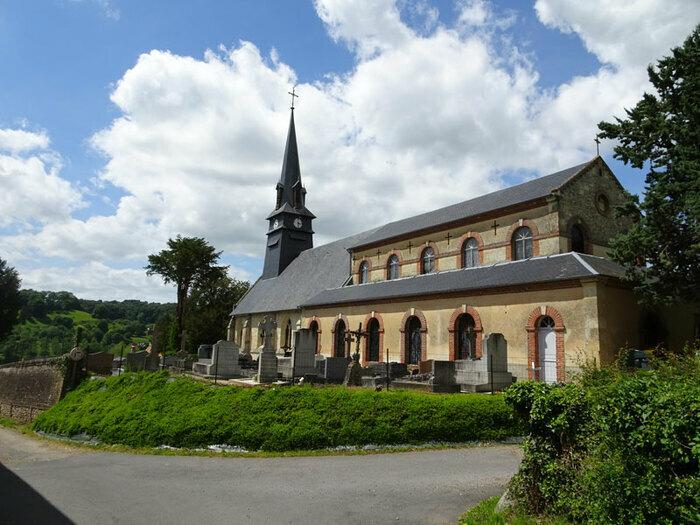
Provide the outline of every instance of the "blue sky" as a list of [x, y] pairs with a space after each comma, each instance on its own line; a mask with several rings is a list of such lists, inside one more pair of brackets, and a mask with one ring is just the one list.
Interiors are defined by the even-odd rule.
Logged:
[[[6, 167], [0, 169], [18, 209], [0, 210], [0, 255], [20, 270], [28, 287], [72, 290], [83, 296], [169, 298], [172, 292], [139, 274], [146, 255], [176, 233], [204, 235], [220, 247], [235, 276], [252, 279], [260, 270], [265, 224], [262, 218], [272, 205], [286, 129], [287, 86], [300, 84], [298, 128], [304, 176], [321, 240], [327, 240], [384, 222], [467, 198], [539, 174], [553, 171], [594, 156], [595, 123], [632, 104], [646, 87], [644, 66], [678, 43], [699, 18], [697, 2], [680, 2], [665, 10], [661, 2], [633, 2], [622, 16], [607, 3], [540, 0], [535, 4], [511, 1], [403, 1], [349, 2], [341, 0], [297, 1], [230, 1], [9, 0], [0, 5], [0, 128], [47, 139], [40, 146], [5, 147]], [[456, 194], [435, 188], [417, 201], [411, 199], [411, 176], [403, 175], [383, 207], [375, 191], [348, 191], [348, 171], [366, 181], [394, 181], [404, 159], [419, 173], [436, 173], [465, 190]], [[603, 155], [628, 190], [640, 194], [644, 176], [612, 159], [609, 145], [603, 145]], [[392, 105], [405, 96], [404, 108], [439, 108], [449, 116], [427, 122], [426, 141], [415, 135], [426, 118], [418, 111], [406, 118]], [[337, 217], [337, 202], [350, 193], [356, 207], [372, 207], [373, 212]], [[461, 113], [470, 137], [480, 133], [484, 143], [441, 139], [453, 135]], [[422, 70], [456, 77], [433, 89], [420, 79]], [[473, 57], [480, 70], [461, 76], [459, 57]], [[641, 19], [656, 31], [637, 46]], [[38, 164], [43, 168], [26, 179], [36, 185], [11, 186]], [[197, 161], [167, 164], [174, 151]], [[495, 151], [484, 153], [499, 137], [506, 137]], [[499, 114], [499, 103], [516, 108]], [[527, 137], [518, 138], [518, 129], [527, 130]]]

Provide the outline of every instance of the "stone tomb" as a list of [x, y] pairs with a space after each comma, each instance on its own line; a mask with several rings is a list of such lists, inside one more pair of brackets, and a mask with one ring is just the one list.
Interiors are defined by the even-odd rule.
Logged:
[[137, 372], [142, 371], [146, 369], [146, 360], [149, 354], [145, 351], [141, 351], [137, 352], [129, 352], [126, 357], [126, 366], [128, 371], [133, 372]]
[[[507, 371], [507, 342], [501, 333], [491, 333], [484, 340], [482, 358], [474, 360], [470, 359], [455, 361], [455, 382], [461, 386], [461, 391], [474, 392], [480, 392], [506, 389], [513, 381], [513, 375]], [[493, 385], [490, 384], [493, 379]]]
[[300, 329], [294, 332], [294, 347], [292, 353], [293, 372], [292, 373], [293, 377], [313, 376], [317, 375], [316, 368], [316, 338], [312, 331], [308, 329]]
[[293, 359], [290, 355], [289, 357], [277, 357], [277, 368], [278, 376], [281, 376], [282, 379], [289, 380], [293, 379]]
[[[208, 377], [218, 377], [224, 379], [231, 378], [240, 375], [240, 369], [238, 359], [239, 349], [235, 344], [229, 341], [220, 340], [212, 346], [211, 358], [200, 358], [198, 362], [194, 363], [192, 369], [194, 373]], [[203, 349], [201, 344], [200, 349], [205, 351], [208, 349]]]
[[112, 366], [114, 359], [114, 354], [107, 352], [97, 352], [95, 353], [88, 354], [87, 359], [87, 368], [89, 372], [91, 372], [103, 375], [112, 375]]
[[349, 358], [345, 357], [326, 357], [325, 362], [324, 377], [327, 382], [338, 383], [342, 383], [345, 377], [349, 362]]

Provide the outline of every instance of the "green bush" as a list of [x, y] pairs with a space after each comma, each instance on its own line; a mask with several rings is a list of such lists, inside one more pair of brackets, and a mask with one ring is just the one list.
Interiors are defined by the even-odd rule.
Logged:
[[214, 387], [186, 378], [173, 379], [163, 372], [131, 374], [86, 382], [56, 405], [39, 416], [33, 425], [33, 429], [64, 435], [86, 433], [106, 443], [134, 446], [155, 446], [198, 447], [214, 444], [226, 444], [245, 448], [277, 451], [313, 449], [346, 445], [366, 445], [415, 444], [433, 441], [446, 442], [465, 442], [479, 440], [496, 440], [520, 434], [522, 430], [501, 396], [471, 395], [442, 395], [400, 391], [380, 392], [332, 387], [239, 388], [235, 387]]
[[632, 372], [619, 368], [590, 372], [574, 383], [565, 385], [548, 385], [532, 383], [516, 384], [505, 392], [506, 399], [527, 426], [528, 434], [524, 443], [524, 460], [510, 487], [513, 497], [530, 512], [560, 515], [577, 522], [612, 523], [700, 523], [700, 364], [697, 358], [688, 358], [669, 363], [656, 363], [653, 370]]

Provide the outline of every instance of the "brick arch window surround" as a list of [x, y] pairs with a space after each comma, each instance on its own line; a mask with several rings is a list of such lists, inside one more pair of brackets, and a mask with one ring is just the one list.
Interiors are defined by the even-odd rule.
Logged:
[[406, 355], [407, 350], [406, 343], [406, 332], [409, 322], [413, 317], [417, 318], [421, 326], [420, 330], [421, 346], [421, 356], [420, 360], [427, 360], [427, 321], [423, 313], [419, 309], [412, 308], [404, 314], [400, 326], [400, 348], [401, 354], [400, 356], [401, 362], [407, 362]]
[[333, 324], [332, 335], [333, 344], [332, 355], [338, 357], [345, 357], [349, 356], [347, 340], [342, 343], [342, 352], [338, 346], [340, 343], [339, 338], [340, 336], [338, 332], [342, 329], [344, 336], [350, 328], [347, 317], [341, 314], [341, 315], [337, 317]]
[[506, 243], [506, 259], [510, 261], [515, 260], [515, 253], [513, 252], [514, 242], [514, 235], [519, 228], [526, 227], [530, 229], [532, 240], [532, 257], [536, 257], [540, 255], [540, 243], [539, 239], [540, 235], [539, 231], [535, 222], [529, 219], [521, 219], [510, 226], [507, 234]]
[[545, 308], [539, 307], [535, 308], [529, 316], [526, 326], [528, 341], [528, 379], [540, 380], [540, 372], [532, 369], [532, 364], [534, 361], [536, 367], [540, 367], [540, 352], [538, 346], [538, 329], [541, 318], [549, 316], [554, 322], [554, 329], [556, 336], [556, 361], [557, 381], [565, 381], [565, 375], [564, 334], [565, 332], [565, 326], [561, 315], [554, 307], [546, 306]]
[[418, 261], [418, 274], [424, 274], [436, 272], [440, 269], [438, 263], [440, 255], [438, 251], [437, 246], [434, 242], [430, 242], [421, 250]]
[[472, 306], [466, 306], [455, 309], [452, 314], [448, 325], [449, 337], [449, 360], [455, 360], [457, 352], [457, 343], [456, 339], [458, 334], [458, 327], [460, 318], [464, 315], [470, 315], [474, 321], [474, 331], [476, 334], [476, 358], [479, 359], [482, 357], [482, 346], [483, 326], [478, 312]]
[[320, 319], [316, 316], [313, 316], [308, 322], [307, 327], [309, 330], [313, 330], [313, 326], [315, 323], [316, 331], [316, 353], [319, 354], [321, 350], [320, 337], [322, 332]]
[[401, 275], [401, 259], [400, 254], [396, 252], [391, 252], [387, 258], [385, 266], [386, 274], [386, 280], [391, 280], [399, 278]]
[[468, 267], [467, 262], [465, 259], [465, 245], [470, 239], [474, 239], [476, 243], [477, 254], [476, 265], [474, 266], [479, 266], [483, 264], [483, 255], [484, 245], [482, 237], [478, 232], [470, 231], [460, 237], [458, 241], [459, 253], [459, 267], [463, 268]]
[[[369, 332], [370, 326], [370, 322], [377, 323], [378, 327], [378, 354], [376, 361], [382, 361], [384, 338], [384, 324], [382, 316], [377, 312], [372, 312], [366, 316], [363, 325], [365, 331]], [[363, 357], [363, 362], [370, 362], [370, 336], [365, 338]]]

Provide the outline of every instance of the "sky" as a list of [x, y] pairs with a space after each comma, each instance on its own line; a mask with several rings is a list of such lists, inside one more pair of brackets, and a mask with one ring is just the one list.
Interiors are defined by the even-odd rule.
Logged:
[[[621, 116], [650, 88], [645, 69], [681, 43], [700, 20], [698, 0], [537, 0], [533, 3], [511, 0], [281, 0], [277, 1], [1, 0], [0, 5], [0, 256], [19, 271], [25, 288], [70, 291], [83, 298], [175, 301], [175, 290], [143, 271], [147, 255], [165, 248], [166, 240], [179, 234], [204, 237], [220, 251], [232, 277], [254, 281], [261, 271], [267, 225], [264, 217], [273, 210], [289, 117], [289, 90], [297, 85], [295, 121], [308, 208], [314, 212], [315, 245], [385, 223], [447, 205], [593, 159], [598, 122]], [[601, 154], [631, 193], [643, 193], [644, 174], [612, 158], [612, 141], [601, 143]]]

